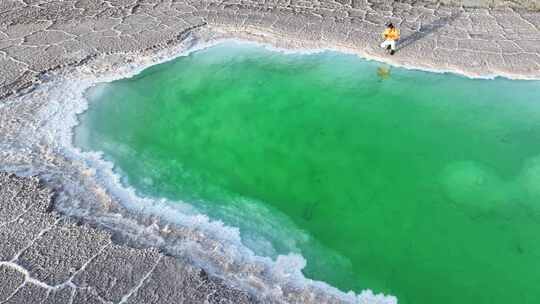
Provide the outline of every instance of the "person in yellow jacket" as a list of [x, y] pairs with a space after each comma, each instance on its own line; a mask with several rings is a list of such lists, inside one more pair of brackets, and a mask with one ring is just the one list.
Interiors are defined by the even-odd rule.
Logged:
[[385, 40], [381, 45], [381, 47], [386, 49], [390, 49], [390, 55], [394, 55], [396, 48], [396, 43], [399, 39], [400, 37], [400, 33], [398, 29], [394, 27], [393, 23], [389, 23], [386, 28], [382, 35]]

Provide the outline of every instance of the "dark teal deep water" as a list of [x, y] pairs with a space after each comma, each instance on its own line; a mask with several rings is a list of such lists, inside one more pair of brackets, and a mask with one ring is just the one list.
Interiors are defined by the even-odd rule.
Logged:
[[452, 303], [520, 304], [537, 303], [540, 298], [540, 140], [540, 85], [539, 81], [473, 80], [457, 76], [389, 68], [351, 56], [330, 52], [309, 55], [280, 53], [249, 45], [226, 43], [148, 69], [135, 77], [97, 86], [88, 92], [92, 107], [83, 116], [75, 138], [76, 143], [87, 150], [100, 150], [115, 163], [126, 182], [143, 195], [187, 201], [212, 216], [240, 229], [246, 244], [260, 254], [274, 256], [292, 251], [301, 253], [307, 260], [306, 277], [325, 281], [342, 289], [359, 291], [366, 288], [396, 295], [401, 303], [415, 304]]

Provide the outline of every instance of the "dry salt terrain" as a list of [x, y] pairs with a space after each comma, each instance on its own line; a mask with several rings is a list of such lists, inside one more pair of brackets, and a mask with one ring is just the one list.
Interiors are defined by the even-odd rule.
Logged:
[[[76, 115], [86, 109], [82, 94], [92, 84], [131, 75], [142, 68], [173, 57], [199, 46], [230, 38], [260, 42], [287, 49], [335, 49], [401, 66], [423, 69], [454, 72], [476, 77], [502, 76], [523, 79], [540, 79], [540, 1], [399, 1], [337, 0], [333, 1], [257, 0], [216, 1], [122, 0], [51, 1], [47, 0], [0, 0], [0, 303], [397, 303], [393, 296], [375, 295], [369, 291], [345, 294], [322, 283], [303, 279], [299, 271], [303, 262], [292, 256], [274, 262], [254, 255], [242, 247], [234, 229], [223, 227], [200, 215], [185, 216], [183, 222], [175, 223], [158, 214], [164, 203], [138, 199], [129, 191], [110, 191], [111, 169], [99, 161], [97, 155], [82, 156], [70, 143], [71, 128], [76, 125]], [[391, 58], [378, 48], [380, 33], [389, 20], [403, 31], [399, 51]]]

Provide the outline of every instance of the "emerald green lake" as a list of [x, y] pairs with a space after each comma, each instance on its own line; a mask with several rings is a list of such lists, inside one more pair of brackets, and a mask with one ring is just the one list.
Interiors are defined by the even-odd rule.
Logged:
[[273, 257], [291, 252], [302, 254], [308, 261], [303, 273], [309, 278], [324, 281], [345, 291], [368, 289], [397, 296], [400, 303], [411, 304], [456, 303], [517, 304], [538, 303], [540, 294], [540, 81], [474, 80], [454, 75], [430, 73], [389, 67], [353, 56], [329, 51], [315, 54], [288, 54], [253, 45], [226, 42], [147, 69], [134, 77], [96, 86], [86, 92], [91, 104], [75, 133], [74, 143], [85, 150], [103, 151], [105, 158], [113, 162], [124, 183], [136, 189], [139, 195], [187, 202], [214, 219], [239, 228], [245, 244], [258, 254]]

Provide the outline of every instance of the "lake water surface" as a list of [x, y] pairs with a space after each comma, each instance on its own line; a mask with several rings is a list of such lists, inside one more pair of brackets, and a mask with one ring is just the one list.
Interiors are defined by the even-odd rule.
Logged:
[[239, 228], [245, 244], [259, 254], [273, 257], [291, 252], [301, 253], [308, 261], [304, 274], [309, 278], [325, 281], [341, 289], [359, 291], [366, 288], [398, 296], [399, 303], [412, 304], [456, 303], [516, 304], [537, 303], [540, 295], [540, 81], [472, 80], [463, 77], [393, 68], [340, 53], [288, 54], [253, 45], [228, 42], [147, 69], [135, 77], [100, 85], [87, 92], [91, 108], [81, 116], [81, 125], [76, 129], [75, 143], [86, 150], [103, 151], [106, 158], [114, 162], [126, 185], [134, 187], [140, 195], [188, 202], [212, 218]]

